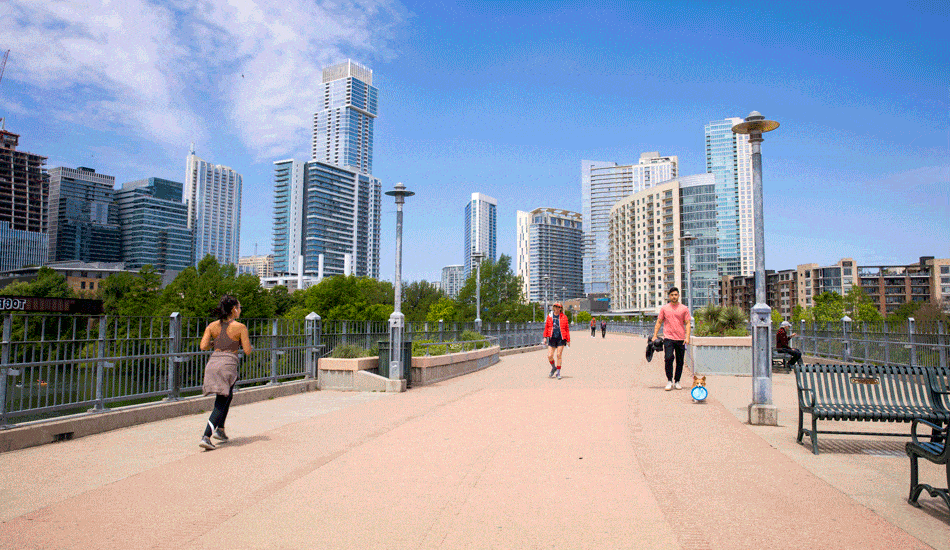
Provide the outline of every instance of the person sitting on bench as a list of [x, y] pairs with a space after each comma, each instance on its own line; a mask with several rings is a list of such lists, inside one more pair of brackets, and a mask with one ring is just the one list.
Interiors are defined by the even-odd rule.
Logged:
[[791, 324], [787, 321], [782, 321], [780, 328], [776, 334], [776, 351], [790, 356], [791, 358], [788, 363], [788, 368], [792, 369], [796, 363], [802, 364], [801, 359], [802, 355], [801, 351], [790, 346], [790, 339], [798, 335], [795, 333], [788, 334]]

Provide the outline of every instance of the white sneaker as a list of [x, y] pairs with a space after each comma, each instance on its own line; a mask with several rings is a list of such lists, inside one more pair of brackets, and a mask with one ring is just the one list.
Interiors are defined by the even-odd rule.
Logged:
[[672, 390], [673, 386], [673, 385], [672, 381], [671, 381], [667, 383], [665, 387], [665, 391], [669, 391]]
[[677, 381], [674, 385], [674, 388], [677, 390], [681, 390], [682, 388], [681, 384], [678, 382]]
[[216, 447], [207, 436], [203, 436], [199, 442], [199, 446], [207, 450], [214, 450]]

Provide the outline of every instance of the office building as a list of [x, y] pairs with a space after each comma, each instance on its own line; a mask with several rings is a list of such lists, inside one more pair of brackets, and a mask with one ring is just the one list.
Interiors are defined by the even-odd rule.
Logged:
[[524, 297], [530, 303], [550, 303], [556, 300], [562, 301], [571, 298], [578, 298], [584, 295], [583, 280], [583, 227], [580, 213], [553, 208], [538, 208], [529, 212], [517, 211], [518, 257], [517, 272], [522, 281]]
[[275, 162], [274, 253], [274, 272], [282, 276], [305, 275], [320, 278], [335, 275], [352, 275], [379, 278], [381, 205], [381, 181], [372, 176], [358, 171], [317, 161], [303, 163], [287, 160]]
[[239, 256], [241, 213], [242, 178], [239, 173], [226, 166], [211, 164], [196, 156], [193, 146], [187, 158], [186, 177], [183, 196], [187, 209], [188, 228], [193, 233], [193, 261], [196, 266], [206, 255], [212, 255], [220, 264], [236, 264]]
[[377, 115], [378, 90], [373, 86], [373, 71], [348, 59], [342, 63], [323, 69], [322, 84], [318, 89], [321, 107], [314, 115], [314, 124], [312, 150], [312, 160], [349, 168], [364, 174], [372, 174], [374, 121]]
[[114, 177], [97, 173], [92, 168], [80, 167], [76, 169], [60, 167], [50, 169], [48, 224], [48, 262], [74, 261], [115, 263], [121, 261], [121, 233], [118, 217], [118, 209], [114, 199]]
[[497, 200], [486, 195], [477, 192], [471, 194], [471, 199], [465, 206], [464, 242], [463, 255], [466, 281], [476, 266], [472, 255], [474, 251], [484, 255], [482, 261], [496, 261], [497, 229]]
[[0, 271], [14, 269], [29, 265], [43, 265], [48, 259], [48, 242], [46, 214], [48, 206], [49, 176], [45, 167], [46, 157], [17, 150], [20, 136], [6, 130], [4, 122], [0, 117]]
[[237, 265], [238, 270], [238, 274], [242, 274], [247, 273], [262, 278], [274, 276], [274, 255], [256, 255], [240, 258]]
[[188, 227], [188, 208], [182, 201], [183, 183], [157, 178], [149, 178], [125, 183], [115, 194], [122, 240], [122, 259], [127, 270], [138, 270], [147, 264], [162, 272], [183, 270], [192, 264], [192, 232]]
[[40, 266], [46, 263], [48, 252], [48, 237], [47, 233], [12, 229], [10, 222], [6, 221], [0, 221], [0, 271], [6, 271], [18, 269], [27, 266]]
[[649, 188], [660, 182], [668, 181], [678, 176], [678, 158], [674, 156], [660, 156], [658, 152], [641, 153], [638, 164], [622, 165], [612, 162], [582, 160], [582, 214], [585, 226], [583, 266], [585, 293], [610, 293], [610, 210], [617, 202], [644, 189]]
[[441, 281], [441, 288], [446, 295], [455, 299], [467, 280], [464, 277], [465, 270], [463, 265], [452, 265], [443, 267]]
[[[717, 279], [717, 255], [714, 180], [708, 173], [673, 179], [644, 189], [620, 201], [611, 209], [609, 221], [610, 241], [611, 311], [647, 314], [656, 314], [667, 301], [667, 291], [674, 286], [680, 288], [683, 303], [688, 303], [692, 291], [692, 307], [697, 309], [712, 300]], [[691, 289], [687, 287], [687, 246], [689, 251], [692, 270]], [[687, 232], [695, 239], [688, 243], [682, 238]]]
[[715, 177], [717, 208], [717, 232], [719, 269], [720, 275], [751, 275], [755, 271], [751, 148], [747, 134], [732, 133], [732, 126], [743, 121], [740, 117], [710, 122], [705, 127], [706, 170]]

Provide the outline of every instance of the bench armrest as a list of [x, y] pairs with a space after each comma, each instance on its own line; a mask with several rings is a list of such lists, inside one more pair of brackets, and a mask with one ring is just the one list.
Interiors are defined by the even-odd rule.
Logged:
[[938, 425], [932, 422], [919, 418], [915, 418], [912, 422], [911, 431], [911, 435], [913, 443], [918, 444], [918, 437], [917, 428], [918, 424], [924, 424], [929, 427], [938, 434], [942, 434], [945, 440], [948, 430], [950, 430], [950, 425], [942, 428]]

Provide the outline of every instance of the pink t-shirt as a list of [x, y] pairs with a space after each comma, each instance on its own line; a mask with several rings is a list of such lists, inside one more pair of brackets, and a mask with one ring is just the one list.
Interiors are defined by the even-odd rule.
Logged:
[[685, 340], [685, 330], [686, 324], [690, 322], [690, 313], [687, 307], [678, 302], [675, 308], [672, 303], [668, 303], [662, 306], [658, 318], [663, 323], [662, 327], [664, 338], [672, 340]]

